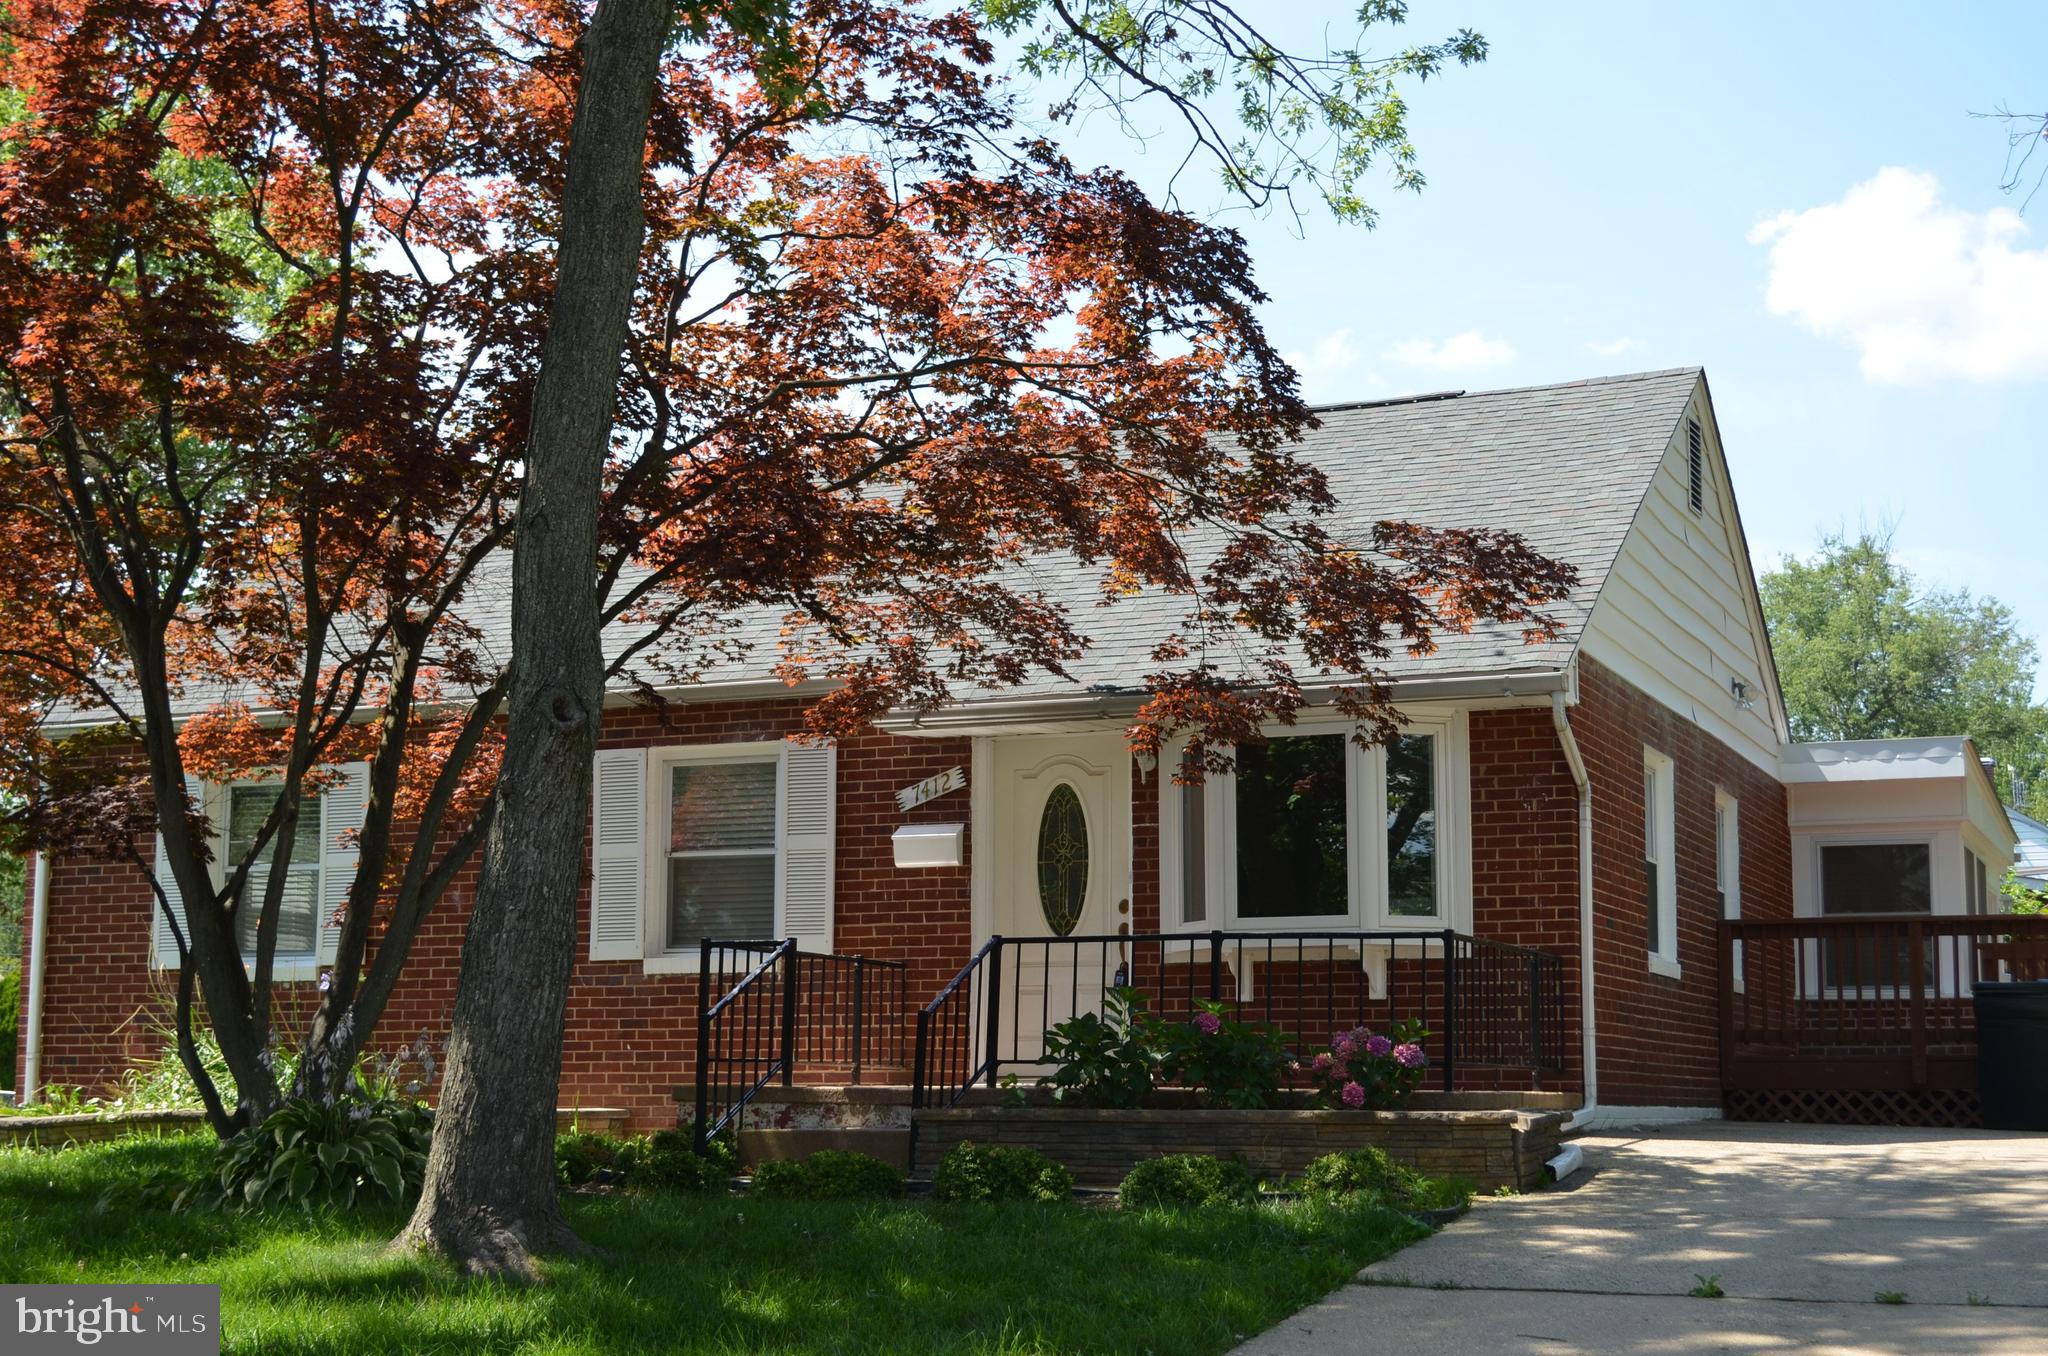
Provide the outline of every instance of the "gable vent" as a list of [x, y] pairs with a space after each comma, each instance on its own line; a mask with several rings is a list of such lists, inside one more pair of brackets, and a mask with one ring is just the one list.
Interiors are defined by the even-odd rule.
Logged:
[[1696, 515], [1704, 513], [1704, 466], [1703, 435], [1700, 423], [1695, 419], [1688, 419], [1687, 427], [1688, 445], [1688, 500], [1691, 511]]

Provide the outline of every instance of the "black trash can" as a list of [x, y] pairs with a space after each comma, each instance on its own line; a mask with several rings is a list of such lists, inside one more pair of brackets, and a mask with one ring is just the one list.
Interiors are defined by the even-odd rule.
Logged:
[[1974, 987], [1974, 1005], [1979, 1047], [1979, 1083], [1984, 1127], [1990, 1129], [2048, 1131], [2048, 981], [2023, 983], [1977, 983]]

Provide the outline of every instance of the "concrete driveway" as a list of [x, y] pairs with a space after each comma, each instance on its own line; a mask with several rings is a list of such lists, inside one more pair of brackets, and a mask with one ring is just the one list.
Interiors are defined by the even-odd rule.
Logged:
[[[1433, 1238], [1365, 1270], [1355, 1282], [1239, 1349], [1250, 1356], [1439, 1352], [1573, 1356], [1579, 1353], [1786, 1353], [2041, 1356], [2048, 1351], [2048, 1135], [1708, 1123], [1580, 1139], [1589, 1167], [1560, 1188], [1518, 1198], [1487, 1200]], [[1688, 1298], [1701, 1276], [1715, 1276], [1727, 1299]], [[1903, 1294], [1901, 1304], [1878, 1303], [1879, 1291]]]

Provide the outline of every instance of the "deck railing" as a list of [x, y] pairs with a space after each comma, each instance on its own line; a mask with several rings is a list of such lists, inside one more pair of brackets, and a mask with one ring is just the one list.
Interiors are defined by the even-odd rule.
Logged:
[[1865, 914], [1782, 920], [1726, 920], [1720, 928], [1722, 1082], [1731, 1090], [1975, 1090], [1976, 1034], [1971, 994], [1980, 982], [2048, 978], [2048, 917]]
[[1042, 1072], [1046, 1033], [1063, 1021], [1103, 1009], [1104, 995], [1115, 986], [1136, 989], [1155, 1014], [1171, 1019], [1189, 1016], [1199, 1000], [1222, 1002], [1240, 1019], [1262, 1021], [1289, 1034], [1304, 1058], [1342, 1029], [1414, 1019], [1433, 1033], [1425, 1044], [1443, 1088], [1453, 1089], [1461, 1068], [1524, 1072], [1532, 1083], [1564, 1066], [1567, 1034], [1563, 962], [1554, 954], [1444, 931], [1225, 932], [991, 939], [917, 1015], [912, 1097], [914, 1107], [955, 1105], [977, 1083], [997, 1087], [1006, 1068], [1015, 1073]]

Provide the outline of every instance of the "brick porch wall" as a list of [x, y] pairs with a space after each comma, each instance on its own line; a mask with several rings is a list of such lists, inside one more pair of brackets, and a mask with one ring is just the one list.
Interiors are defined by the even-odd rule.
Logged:
[[[1600, 1101], [1610, 1105], [1719, 1105], [1717, 899], [1714, 824], [1716, 787], [1738, 798], [1742, 913], [1752, 919], [1791, 916], [1791, 849], [1784, 786], [1712, 736], [1591, 660], [1580, 659], [1580, 703], [1570, 715], [1594, 788], [1594, 904], [1596, 920], [1596, 1012]], [[1648, 926], [1644, 879], [1643, 749], [1646, 743], [1674, 761], [1679, 978], [1651, 974], [1647, 967]]]

